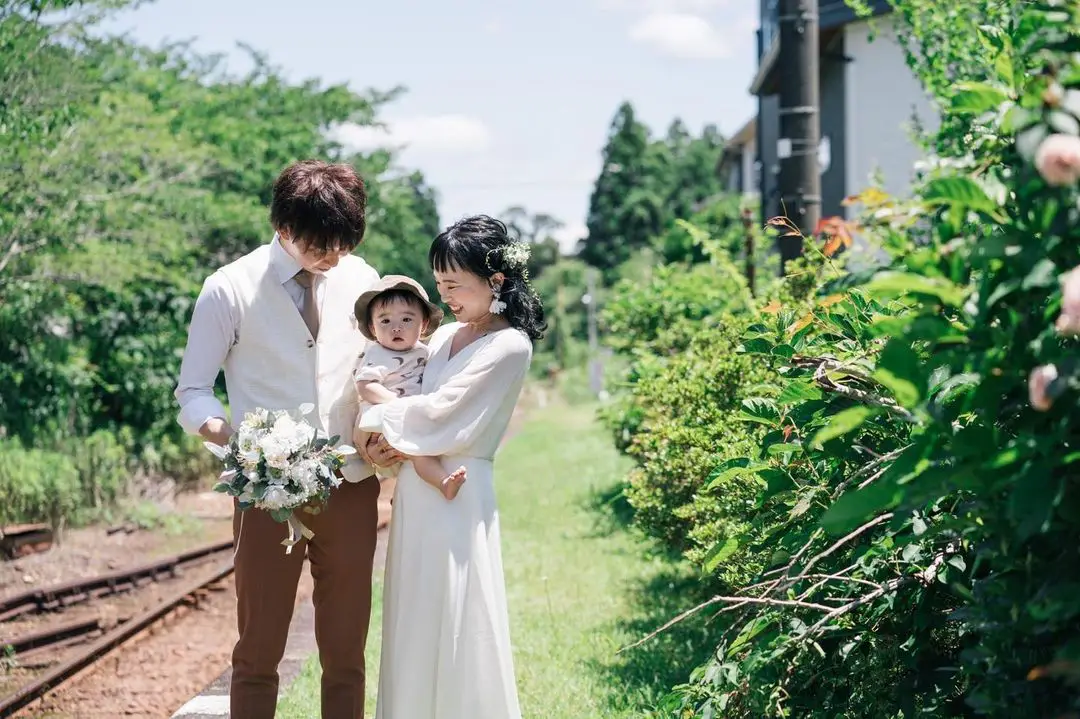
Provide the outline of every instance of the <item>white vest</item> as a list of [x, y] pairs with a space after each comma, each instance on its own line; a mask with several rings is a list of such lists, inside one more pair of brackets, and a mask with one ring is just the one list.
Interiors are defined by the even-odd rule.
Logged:
[[[367, 341], [360, 332], [352, 310], [356, 298], [379, 280], [378, 273], [360, 258], [352, 255], [342, 258], [336, 267], [324, 275], [318, 341], [313, 340], [304, 320], [270, 264], [269, 243], [221, 268], [239, 306], [240, 324], [238, 339], [225, 358], [224, 371], [233, 424], [237, 426], [245, 414], [258, 408], [294, 410], [308, 402], [316, 406], [306, 419], [331, 437], [337, 435], [341, 444], [352, 444], [352, 430], [359, 408], [359, 397], [351, 376], [355, 362]], [[372, 468], [354, 455], [341, 471], [347, 481], [356, 482], [373, 474]]]

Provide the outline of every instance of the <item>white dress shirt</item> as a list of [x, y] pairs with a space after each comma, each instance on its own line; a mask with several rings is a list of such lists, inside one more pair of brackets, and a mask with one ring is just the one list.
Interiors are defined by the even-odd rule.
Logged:
[[[213, 273], [205, 282], [195, 304], [189, 330], [187, 349], [182, 362], [177, 388], [174, 393], [181, 407], [178, 419], [184, 430], [195, 435], [210, 418], [227, 419], [226, 409], [214, 394], [215, 382], [229, 351], [238, 341], [240, 329], [238, 304], [228, 283], [220, 273]], [[296, 281], [295, 276], [303, 267], [283, 249], [279, 235], [275, 234], [271, 248], [270, 265], [300, 313], [303, 309], [306, 289]], [[315, 288], [317, 301], [321, 307], [325, 294], [325, 284], [316, 277]]]

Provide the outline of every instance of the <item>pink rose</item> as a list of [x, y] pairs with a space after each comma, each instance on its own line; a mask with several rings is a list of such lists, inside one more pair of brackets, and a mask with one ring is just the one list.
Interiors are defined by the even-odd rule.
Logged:
[[1043, 140], [1036, 152], [1035, 159], [1035, 166], [1039, 173], [1046, 182], [1053, 186], [1063, 186], [1075, 183], [1080, 179], [1080, 138], [1074, 136], [1059, 134], [1052, 134]]
[[1080, 268], [1075, 268], [1061, 276], [1062, 297], [1061, 313], [1055, 325], [1059, 333], [1067, 335], [1080, 335]]
[[1042, 365], [1031, 372], [1029, 379], [1029, 395], [1031, 407], [1039, 411], [1048, 411], [1052, 405], [1052, 400], [1047, 394], [1049, 386], [1058, 376], [1057, 368], [1052, 365]]

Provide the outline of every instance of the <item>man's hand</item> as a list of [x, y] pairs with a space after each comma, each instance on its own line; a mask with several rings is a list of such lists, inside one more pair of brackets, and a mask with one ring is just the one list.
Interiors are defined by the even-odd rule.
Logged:
[[365, 447], [367, 457], [369, 462], [375, 466], [384, 467], [392, 465], [404, 459], [404, 455], [391, 447], [381, 434], [372, 434]]
[[227, 447], [234, 432], [233, 428], [224, 419], [215, 417], [207, 420], [200, 429], [199, 433], [205, 440], [223, 447]]

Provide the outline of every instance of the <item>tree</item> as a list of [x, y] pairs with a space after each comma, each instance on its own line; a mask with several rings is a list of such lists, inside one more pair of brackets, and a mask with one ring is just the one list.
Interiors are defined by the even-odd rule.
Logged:
[[547, 268], [556, 264], [561, 258], [561, 247], [553, 234], [564, 226], [563, 222], [546, 213], [530, 214], [523, 206], [512, 206], [501, 212], [500, 217], [511, 234], [530, 244], [532, 249], [528, 265], [529, 276], [537, 279]]
[[723, 140], [714, 126], [707, 126], [700, 137], [693, 136], [679, 119], [674, 120], [661, 140], [649, 140], [649, 130], [635, 119], [632, 106], [625, 102], [616, 113], [603, 154], [604, 163], [592, 194], [587, 224], [588, 236], [581, 242], [579, 257], [602, 270], [609, 284], [619, 276], [619, 270], [635, 253], [654, 244], [661, 234], [671, 229], [676, 219], [688, 219], [719, 197], [722, 188], [715, 169], [723, 148]]
[[[371, 198], [371, 232], [360, 250], [383, 273], [408, 273], [431, 287], [426, 250], [439, 228], [435, 193], [419, 172], [397, 169], [391, 153], [349, 154], [326, 130], [343, 122], [368, 123], [399, 90], [355, 92], [342, 85], [326, 86], [315, 80], [292, 82], [252, 49], [253, 69], [240, 77], [224, 72], [219, 58], [201, 56], [182, 44], [152, 49], [100, 34], [92, 25], [102, 13], [122, 2], [27, 2], [0, 4], [0, 165], [0, 435], [14, 436], [25, 445], [79, 454], [78, 443], [97, 431], [124, 438], [122, 456], [164, 472], [184, 473], [207, 455], [196, 442], [192, 447], [177, 425], [172, 394], [192, 303], [208, 270], [269, 240], [268, 206], [273, 180], [288, 162], [309, 157], [352, 163], [366, 178]], [[59, 20], [42, 13], [67, 8]]]
[[625, 101], [618, 109], [611, 123], [606, 144], [602, 152], [602, 168], [591, 196], [586, 223], [588, 234], [581, 244], [579, 257], [593, 266], [609, 271], [628, 258], [632, 250], [647, 244], [652, 235], [659, 213], [654, 210], [661, 205], [661, 199], [653, 195], [654, 186], [647, 168], [658, 159], [654, 154], [651, 164], [647, 159], [650, 143], [648, 128], [637, 120], [632, 105]]

